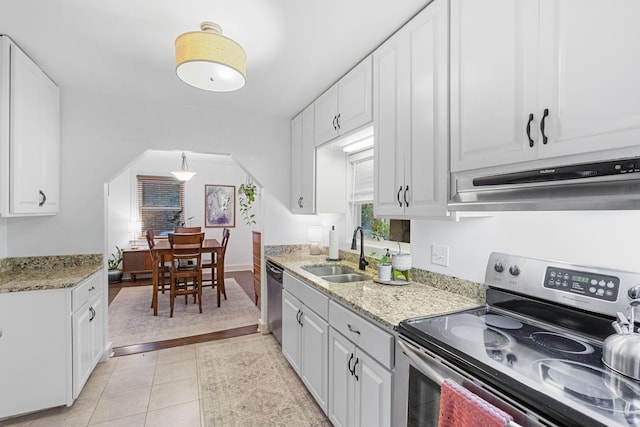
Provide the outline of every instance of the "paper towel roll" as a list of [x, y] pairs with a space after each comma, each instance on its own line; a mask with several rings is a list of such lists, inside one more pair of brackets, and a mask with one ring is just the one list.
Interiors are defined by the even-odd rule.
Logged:
[[329, 233], [329, 258], [332, 259], [338, 259], [339, 257], [338, 242], [338, 237], [334, 226], [332, 226], [332, 228]]

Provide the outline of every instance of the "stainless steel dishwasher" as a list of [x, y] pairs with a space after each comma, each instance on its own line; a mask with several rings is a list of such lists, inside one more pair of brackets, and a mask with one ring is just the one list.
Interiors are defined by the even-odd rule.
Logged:
[[267, 285], [267, 318], [268, 327], [277, 341], [281, 344], [282, 338], [282, 299], [283, 277], [283, 268], [270, 261], [266, 261]]

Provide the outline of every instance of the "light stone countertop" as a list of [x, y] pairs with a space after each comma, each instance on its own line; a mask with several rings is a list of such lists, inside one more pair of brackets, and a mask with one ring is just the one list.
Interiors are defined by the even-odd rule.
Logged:
[[[312, 255], [296, 253], [266, 255], [266, 258], [281, 266], [289, 273], [351, 307], [355, 310], [376, 321], [387, 328], [395, 330], [402, 320], [421, 316], [442, 314], [472, 308], [484, 304], [484, 300], [478, 297], [479, 291], [468, 292], [465, 287], [469, 282], [438, 274], [437, 282], [448, 281], [445, 290], [440, 283], [419, 283], [411, 281], [408, 285], [396, 286], [379, 284], [373, 281], [374, 269], [369, 265], [364, 272], [358, 270], [358, 265], [348, 261], [330, 262], [326, 260], [326, 255]], [[319, 264], [338, 264], [350, 266], [359, 273], [370, 276], [373, 280], [347, 283], [331, 283], [302, 269], [301, 267]], [[460, 293], [452, 292], [451, 288], [460, 288]], [[460, 281], [460, 286], [456, 286], [456, 281]]]
[[3, 267], [0, 271], [0, 293], [69, 288], [78, 284], [103, 268], [102, 255], [67, 255], [63, 256], [29, 257], [2, 259]]

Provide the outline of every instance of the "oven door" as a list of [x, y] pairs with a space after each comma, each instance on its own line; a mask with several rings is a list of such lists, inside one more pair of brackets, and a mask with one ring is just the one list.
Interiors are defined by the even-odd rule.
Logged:
[[486, 401], [508, 413], [513, 417], [514, 421], [509, 423], [510, 427], [522, 426], [533, 427], [543, 426], [547, 427], [556, 425], [530, 410], [522, 407], [496, 390], [438, 356], [400, 335], [396, 342], [396, 364], [395, 389], [393, 407], [394, 426], [420, 427], [438, 427], [438, 422], [440, 399], [440, 386], [446, 377], [453, 380]]

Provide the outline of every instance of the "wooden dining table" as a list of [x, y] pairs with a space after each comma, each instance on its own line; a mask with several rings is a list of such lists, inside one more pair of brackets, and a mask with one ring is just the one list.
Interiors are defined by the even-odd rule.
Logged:
[[[159, 263], [163, 263], [171, 260], [171, 248], [168, 240], [163, 239], [156, 242], [152, 251], [154, 259], [159, 260], [159, 262], [152, 262], [153, 284], [153, 296], [152, 303], [155, 317], [157, 315], [158, 301], [158, 296], [157, 291], [159, 283], [158, 270]], [[204, 239], [201, 253], [211, 253], [215, 263], [216, 276], [217, 304], [220, 308], [220, 283], [224, 283], [224, 270], [223, 247], [216, 239]], [[212, 283], [214, 279], [212, 276]]]

